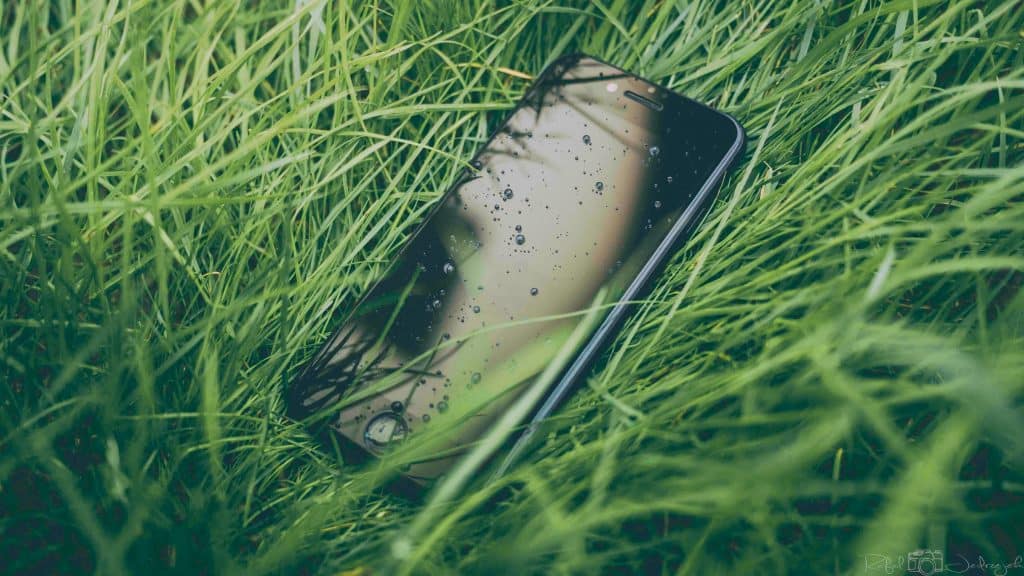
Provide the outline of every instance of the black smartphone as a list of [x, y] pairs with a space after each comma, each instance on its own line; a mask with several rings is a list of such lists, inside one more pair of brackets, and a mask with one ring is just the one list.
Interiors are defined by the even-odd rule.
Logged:
[[579, 381], [672, 248], [690, 234], [712, 202], [718, 184], [744, 148], [744, 131], [733, 118], [597, 59], [579, 54], [559, 58], [542, 72], [523, 98], [474, 158], [464, 175], [440, 200], [381, 279], [354, 307], [340, 328], [300, 372], [286, 393], [289, 415], [330, 436], [347, 457], [377, 456], [413, 434], [427, 432], [439, 419], [459, 418], [457, 433], [439, 439], [433, 455], [410, 466], [406, 475], [420, 482], [439, 476], [513, 404], [531, 390], [524, 430], [504, 465], [529, 441], [529, 435]]

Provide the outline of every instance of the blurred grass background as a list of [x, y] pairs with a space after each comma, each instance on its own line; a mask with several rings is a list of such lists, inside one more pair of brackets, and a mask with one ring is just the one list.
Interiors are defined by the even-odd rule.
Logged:
[[[1024, 9], [1018, 2], [601, 0], [597, 2], [407, 0], [351, 2], [277, 1], [12, 0], [0, 6], [0, 554], [9, 573], [559, 573], [881, 573], [919, 547], [991, 563], [1012, 561], [1024, 544], [1024, 417]], [[752, 137], [743, 165], [727, 182], [706, 224], [678, 255], [577, 396], [553, 419], [546, 441], [500, 483], [470, 482], [448, 506], [428, 507], [385, 490], [394, 466], [353, 467], [330, 456], [283, 414], [282, 386], [328, 334], [545, 63], [574, 49], [591, 53], [736, 115]], [[425, 512], [427, 529], [410, 541], [399, 535]]]

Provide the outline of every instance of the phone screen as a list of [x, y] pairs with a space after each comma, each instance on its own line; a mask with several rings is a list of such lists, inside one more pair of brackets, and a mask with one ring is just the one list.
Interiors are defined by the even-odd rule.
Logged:
[[467, 414], [447, 456], [415, 465], [411, 475], [428, 478], [443, 472], [460, 448], [472, 442], [548, 365], [590, 311], [605, 315], [624, 293], [737, 141], [737, 127], [729, 117], [589, 57], [575, 57], [550, 66], [472, 163], [473, 167], [446, 196], [381, 281], [368, 293], [296, 382], [293, 410], [302, 416], [330, 409], [324, 423], [372, 454], [381, 452], [451, 410]]

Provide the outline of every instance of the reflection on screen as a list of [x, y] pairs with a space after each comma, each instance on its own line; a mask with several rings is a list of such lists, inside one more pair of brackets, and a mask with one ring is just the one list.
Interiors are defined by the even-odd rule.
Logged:
[[[733, 143], [735, 132], [727, 118], [597, 61], [586, 58], [553, 66], [473, 162], [474, 169], [455, 187], [382, 281], [368, 294], [295, 384], [300, 414], [310, 414], [330, 406], [330, 425], [345, 437], [374, 453], [418, 430], [467, 398], [485, 399], [487, 405], [477, 405], [450, 444], [453, 451], [477, 438], [519, 391], [546, 366], [588, 309], [615, 303]], [[415, 465], [412, 475], [434, 477], [450, 464], [448, 457]], [[636, 94], [665, 106], [661, 112], [641, 102]]]

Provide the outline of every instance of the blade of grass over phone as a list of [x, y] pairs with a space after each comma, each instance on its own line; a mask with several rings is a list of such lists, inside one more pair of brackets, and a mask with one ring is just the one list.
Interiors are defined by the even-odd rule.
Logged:
[[[1024, 552], [1024, 447], [1024, 13], [1016, 2], [569, 1], [525, 0], [513, 3], [447, 0], [142, 2], [12, 2], [0, 6], [0, 548], [10, 573], [201, 573], [246, 574], [492, 573], [867, 574], [943, 556], [947, 570], [963, 571], [959, 558], [1007, 565]], [[727, 180], [707, 220], [672, 258], [579, 391], [538, 430], [529, 451], [496, 483], [478, 466], [511, 429], [511, 418], [423, 500], [387, 488], [411, 459], [424, 459], [432, 441], [455, 434], [467, 415], [453, 413], [376, 463], [351, 463], [284, 416], [284, 388], [373, 283], [545, 64], [570, 51], [586, 51], [738, 117], [751, 138], [743, 166]], [[551, 350], [536, 350], [505, 377], [541, 372]]]
[[[479, 473], [483, 465], [526, 418], [548, 390], [552, 387], [558, 377], [593, 332], [599, 319], [600, 304], [606, 295], [603, 288], [597, 294], [593, 305], [564, 342], [542, 373], [530, 384], [528, 389], [511, 405], [494, 426], [455, 466], [439, 483], [432, 493], [424, 508], [412, 521], [408, 529], [395, 539], [391, 546], [392, 555], [401, 563], [400, 573], [411, 573], [435, 540], [443, 534], [443, 525], [438, 526], [437, 521], [444, 510], [474, 475]], [[452, 523], [456, 518], [448, 517], [447, 522]]]

